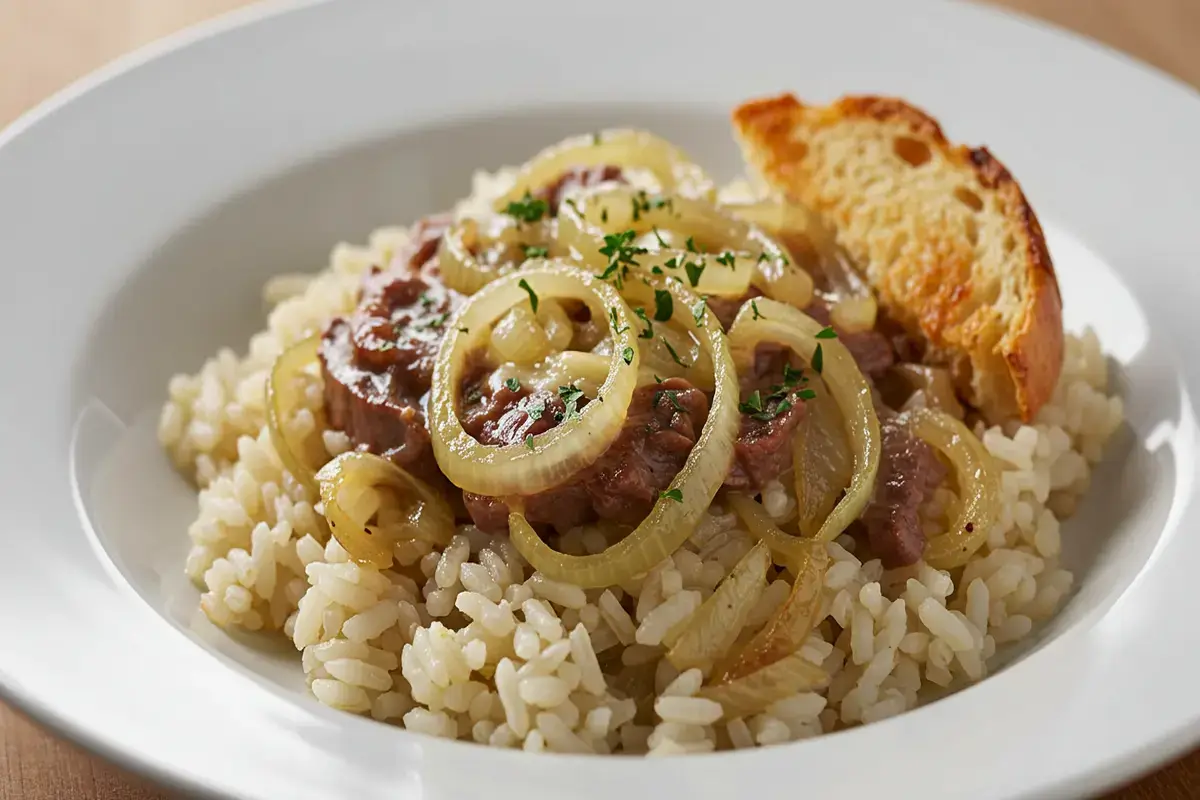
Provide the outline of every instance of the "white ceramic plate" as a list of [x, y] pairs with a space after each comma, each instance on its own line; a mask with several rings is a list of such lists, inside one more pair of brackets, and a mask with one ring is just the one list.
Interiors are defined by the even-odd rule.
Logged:
[[[1200, 384], [1200, 158], [1200, 97], [1160, 75], [1087, 42], [978, 7], [913, 2], [821, 3], [745, 0], [700, 13], [692, 0], [561, 3], [537, 14], [532, 3], [405, 4], [383, 0], [250, 10], [137, 54], [68, 90], [0, 134], [0, 259], [4, 268], [0, 486], [5, 521], [0, 562], [0, 683], [6, 698], [66, 735], [165, 782], [210, 794], [260, 798], [558, 798], [840, 796], [1015, 798], [1092, 792], [1177, 753], [1200, 735], [1200, 644], [1194, 574], [1199, 557], [1194, 394]], [[738, 100], [787, 88], [820, 100], [848, 92], [896, 93], [932, 111], [955, 140], [988, 144], [1020, 178], [1046, 227], [1073, 329], [1091, 323], [1115, 359], [1129, 420], [1083, 512], [1069, 524], [1067, 562], [1083, 580], [1066, 610], [1016, 662], [976, 687], [894, 720], [800, 744], [745, 753], [662, 761], [537, 757], [430, 739], [323, 708], [304, 695], [296, 655], [221, 634], [199, 618], [182, 567], [194, 497], [157, 451], [152, 428], [167, 378], [225, 344], [240, 348], [261, 322], [258, 287], [274, 271], [320, 266], [331, 244], [444, 206], [465, 191], [473, 168], [515, 162], [563, 134], [615, 124], [645, 125], [677, 141], [725, 178], [738, 168], [725, 117]]]

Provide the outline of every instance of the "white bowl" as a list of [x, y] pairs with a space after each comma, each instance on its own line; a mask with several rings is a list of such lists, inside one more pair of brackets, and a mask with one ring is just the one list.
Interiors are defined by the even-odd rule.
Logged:
[[[693, 3], [620, 0], [539, 7], [518, 3], [401, 4], [382, 0], [251, 9], [145, 50], [70, 88], [0, 134], [0, 240], [7, 284], [0, 319], [7, 386], [0, 401], [0, 494], [6, 514], [0, 570], [0, 681], [5, 699], [91, 748], [169, 784], [221, 796], [507, 798], [867, 796], [1007, 798], [1087, 793], [1169, 757], [1200, 736], [1200, 639], [1192, 567], [1199, 559], [1194, 393], [1200, 379], [1200, 160], [1200, 97], [1152, 71], [1079, 39], [978, 7], [925, 2], [812, 4], [748, 0], [701, 13]], [[1067, 563], [1082, 581], [1064, 612], [1004, 670], [971, 689], [893, 720], [803, 743], [751, 752], [668, 760], [537, 757], [426, 738], [321, 707], [306, 695], [294, 652], [219, 632], [202, 619], [182, 567], [194, 497], [154, 443], [154, 421], [168, 377], [224, 345], [240, 348], [262, 321], [258, 285], [273, 272], [319, 267], [332, 243], [442, 207], [466, 191], [472, 170], [516, 162], [564, 134], [618, 124], [644, 125], [680, 143], [723, 178], [739, 169], [726, 118], [736, 101], [784, 88], [818, 100], [849, 92], [895, 93], [935, 113], [955, 140], [987, 143], [1020, 178], [1042, 219], [1061, 280], [1069, 328], [1094, 325], [1115, 363], [1129, 418], [1081, 513], [1066, 527]]]

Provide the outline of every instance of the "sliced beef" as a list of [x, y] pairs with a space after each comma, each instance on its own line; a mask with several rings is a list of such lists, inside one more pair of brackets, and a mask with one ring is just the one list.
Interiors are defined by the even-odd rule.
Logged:
[[[839, 341], [847, 347], [859, 368], [865, 375], [872, 376], [883, 372], [895, 363], [896, 357], [891, 339], [877, 330], [849, 333], [837, 329]], [[823, 325], [831, 325], [829, 306], [821, 299], [817, 297], [804, 312]]]
[[556, 215], [558, 207], [569, 192], [576, 189], [590, 187], [609, 181], [624, 182], [624, 177], [620, 167], [609, 165], [600, 166], [572, 168], [563, 173], [557, 180], [538, 191], [534, 196], [548, 203], [551, 215]]
[[706, 299], [708, 307], [720, 322], [724, 330], [728, 331], [732, 326], [735, 319], [742, 306], [748, 301], [761, 296], [761, 291], [756, 288], [752, 287], [743, 297], [719, 297], [713, 296]]
[[[644, 386], [635, 391], [622, 433], [595, 463], [563, 486], [525, 498], [525, 516], [532, 524], [552, 527], [561, 531], [601, 518], [635, 525], [646, 516], [662, 490], [666, 489], [685, 461], [707, 417], [708, 401], [705, 395], [683, 379], [669, 379], [659, 384]], [[467, 383], [463, 393], [473, 401], [461, 412], [465, 430], [484, 444], [506, 445], [523, 442], [526, 436], [539, 434], [559, 424], [565, 409], [561, 398], [549, 392], [531, 392], [523, 387], [513, 390], [506, 386], [491, 387], [475, 378]], [[464, 492], [464, 501], [475, 525], [488, 532], [507, 531], [507, 506], [499, 499]]]
[[325, 331], [319, 351], [323, 374], [326, 410], [332, 427], [344, 431], [355, 444], [386, 457], [429, 481], [440, 476], [432, 456], [421, 403], [429, 387], [438, 346], [446, 325], [462, 299], [435, 280], [415, 274], [409, 261], [384, 270], [373, 269], [365, 281], [361, 304], [349, 317], [335, 319]]
[[890, 569], [915, 563], [922, 557], [925, 539], [917, 511], [946, 477], [946, 469], [931, 446], [911, 435], [895, 413], [879, 406], [878, 411], [881, 428], [881, 462], [873, 495], [861, 518], [872, 552]]
[[790, 350], [782, 345], [764, 343], [757, 346], [753, 366], [739, 376], [741, 400], [741, 423], [738, 438], [734, 448], [734, 460], [724, 484], [727, 488], [739, 490], [757, 490], [783, 472], [792, 463], [791, 441], [804, 413], [803, 401], [797, 396], [803, 387], [802, 378], [794, 377], [800, 372], [799, 359], [794, 357]]

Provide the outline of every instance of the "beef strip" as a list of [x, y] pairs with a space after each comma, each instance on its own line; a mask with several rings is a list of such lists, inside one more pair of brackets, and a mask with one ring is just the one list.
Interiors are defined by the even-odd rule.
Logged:
[[387, 271], [374, 267], [365, 279], [361, 304], [347, 317], [333, 320], [324, 333], [319, 351], [323, 375], [325, 404], [331, 427], [344, 431], [355, 444], [382, 455], [426, 480], [439, 479], [439, 472], [433, 458], [421, 400], [428, 391], [437, 351], [445, 326], [463, 298], [444, 287], [431, 275], [414, 271], [430, 269], [439, 233], [435, 236], [436, 225], [419, 227], [411, 249], [398, 255]]
[[946, 469], [930, 446], [910, 433], [894, 412], [877, 404], [881, 433], [881, 461], [873, 495], [861, 518], [871, 550], [889, 569], [913, 564], [921, 559], [926, 539], [918, 515], [918, 508], [927, 500], [946, 477]]
[[[525, 515], [531, 524], [549, 526], [562, 531], [599, 518], [634, 525], [646, 516], [662, 490], [666, 489], [685, 461], [706, 419], [708, 408], [707, 396], [683, 379], [671, 379], [635, 390], [623, 429], [614, 442], [593, 465], [559, 487], [525, 498]], [[506, 386], [492, 387], [487, 380], [472, 378], [465, 383], [463, 396], [473, 399], [462, 411], [464, 429], [484, 444], [507, 445], [525, 441], [526, 436], [540, 434], [560, 423], [564, 409], [562, 398], [547, 391], [531, 392], [523, 386], [515, 390]], [[507, 507], [501, 499], [464, 492], [464, 502], [475, 524], [487, 532], [507, 531]]]
[[[791, 463], [791, 439], [804, 414], [804, 404], [795, 394], [803, 387], [798, 383], [787, 388], [782, 399], [763, 403], [763, 413], [742, 412], [739, 434], [734, 449], [734, 459], [724, 485], [728, 488], [739, 490], [757, 490], [783, 472]], [[777, 344], [762, 343], [757, 347], [752, 368], [739, 376], [741, 399], [744, 403], [757, 390], [761, 399], [784, 388], [784, 367], [796, 359], [788, 348]], [[791, 405], [780, 410], [783, 400]]]
[[[892, 341], [886, 336], [876, 330], [848, 333], [835, 328], [840, 342], [847, 347], [859, 368], [865, 375], [872, 376], [883, 372], [895, 363], [895, 353]], [[815, 298], [804, 312], [821, 324], [827, 326], [831, 324], [829, 307], [825, 301], [819, 298]]]

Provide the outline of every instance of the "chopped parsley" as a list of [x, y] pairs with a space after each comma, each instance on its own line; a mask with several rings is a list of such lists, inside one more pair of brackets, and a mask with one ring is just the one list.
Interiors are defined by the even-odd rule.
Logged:
[[691, 311], [697, 327], [703, 327], [707, 308], [706, 302], [703, 298], [699, 300], [692, 306]]
[[435, 303], [435, 299], [427, 292], [423, 292], [420, 297], [420, 303], [423, 308], [427, 309]]
[[802, 369], [796, 369], [786, 362], [783, 367], [782, 383], [770, 386], [770, 393], [764, 396], [760, 390], [756, 390], [737, 406], [741, 413], [750, 415], [754, 419], [760, 421], [769, 421], [785, 413], [793, 407], [793, 395], [802, 400], [810, 400], [816, 397], [815, 391], [806, 388], [796, 391], [798, 387], [807, 382]]
[[546, 201], [532, 197], [531, 192], [527, 191], [520, 201], [511, 202], [504, 208], [505, 213], [523, 222], [530, 223], [537, 222], [545, 216], [549, 209]]
[[639, 317], [647, 326], [638, 336], [639, 339], [652, 339], [654, 335], [653, 330], [653, 325], [648, 317], [644, 308], [639, 307], [634, 309], [635, 315]]
[[677, 257], [673, 257], [664, 262], [664, 266], [669, 269], [673, 270], [678, 268], [679, 264]]
[[526, 245], [524, 248], [524, 254], [526, 258], [545, 258], [548, 254], [548, 248], [544, 246], [532, 246]]
[[389, 341], [385, 341], [376, 349], [380, 352], [385, 352], [394, 349], [397, 345], [394, 343]]
[[523, 408], [530, 420], [535, 421], [540, 420], [544, 413], [545, 409], [544, 401], [538, 400], [532, 402], [527, 399], [518, 406]]
[[757, 260], [757, 263], [762, 263], [771, 259], [765, 251], [761, 252]]
[[668, 246], [668, 244], [663, 238], [656, 225], [655, 227], [651, 228], [657, 242], [660, 247], [666, 249]]
[[741, 413], [750, 413], [761, 412], [763, 409], [761, 395], [759, 390], [755, 390], [752, 394], [748, 396], [746, 401], [739, 402], [738, 409]]
[[677, 488], [664, 491], [659, 491], [659, 499], [667, 499], [682, 503], [683, 498], [682, 491]]
[[477, 403], [482, 399], [482, 392], [479, 386], [473, 385], [465, 392], [464, 401], [469, 405]]
[[620, 326], [616, 307], [610, 307], [609, 316], [612, 328], [615, 335], [620, 335], [631, 329], [627, 325], [623, 327]]
[[564, 413], [565, 419], [572, 419], [578, 417], [579, 413], [577, 407], [578, 401], [584, 398], [584, 392], [573, 384], [558, 387], [558, 394], [564, 403]]
[[514, 392], [519, 391], [521, 387], [520, 381], [514, 377], [510, 377], [504, 381], [504, 386]]
[[673, 199], [668, 197], [657, 197], [650, 201], [650, 207], [655, 210], [663, 208], [672, 209], [673, 207]]
[[457, 331], [464, 334], [469, 334], [470, 330], [469, 328], [459, 326], [461, 327], [457, 327]]
[[689, 236], [686, 241], [685, 246], [687, 251], [691, 253], [700, 253], [696, 246], [694, 240], [694, 236]]
[[695, 288], [698, 284], [705, 268], [703, 260], [696, 262], [689, 262], [685, 264], [685, 270], [691, 286]]
[[736, 258], [733, 252], [729, 251], [725, 251], [716, 257], [716, 262], [732, 269], [735, 266]]
[[573, 198], [569, 197], [562, 202], [582, 217], [582, 213], [578, 206], [576, 202]]
[[536, 293], [528, 283], [526, 279], [522, 278], [517, 285], [524, 290], [528, 294], [532, 311], [536, 313], [538, 309], [539, 300]]
[[448, 313], [433, 316], [419, 327], [426, 329], [433, 329], [443, 327], [450, 316]]
[[680, 366], [686, 368], [690, 366], [682, 360], [674, 348], [665, 337], [660, 337], [660, 338], [672, 359]]
[[823, 370], [823, 352], [821, 344], [819, 342], [814, 351], [811, 363], [813, 369], [817, 374], [821, 374]]
[[525, 445], [528, 449], [533, 450], [534, 448], [534, 437], [531, 435], [527, 435], [524, 441]]
[[676, 412], [686, 412], [686, 409], [678, 402], [678, 390], [658, 390], [653, 397], [653, 406], [657, 407], [662, 398], [666, 397]]
[[629, 267], [638, 265], [634, 256], [648, 252], [646, 248], [636, 246], [632, 244], [636, 234], [634, 230], [628, 230], [618, 233], [604, 236], [605, 245], [598, 251], [609, 258], [609, 262], [603, 274], [596, 276], [605, 281], [615, 276], [615, 284], [618, 289], [623, 288], [623, 282], [628, 272]]
[[601, 221], [606, 224], [608, 220], [608, 211], [607, 207], [603, 207], [601, 211]]
[[837, 338], [836, 331], [830, 326], [826, 326], [819, 332], [815, 334], [815, 338], [820, 339], [832, 339]]
[[793, 369], [789, 363], [784, 363], [783, 376], [784, 386], [789, 388], [798, 384], [803, 378], [803, 369]]
[[752, 315], [753, 313], [752, 319], [755, 320], [762, 319], [766, 319], [764, 315], [761, 314], [757, 306], [756, 300], [752, 300], [751, 303]]
[[655, 321], [664, 322], [670, 320], [673, 314], [673, 298], [668, 290], [654, 289], [655, 303], [655, 312], [654, 317]]
[[626, 365], [630, 365], [634, 356], [634, 349], [630, 346], [625, 346], [622, 351], [622, 359]]
[[798, 393], [798, 397], [803, 400], [811, 400], [815, 399], [817, 395], [815, 391], [811, 389], [803, 389]]

